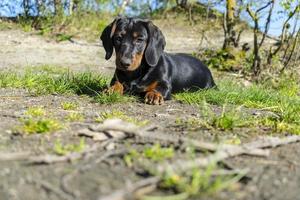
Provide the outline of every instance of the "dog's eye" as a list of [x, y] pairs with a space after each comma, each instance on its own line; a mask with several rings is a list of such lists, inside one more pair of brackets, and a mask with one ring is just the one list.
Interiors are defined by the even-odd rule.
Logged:
[[137, 38], [136, 41], [138, 43], [142, 43], [144, 40], [144, 38]]

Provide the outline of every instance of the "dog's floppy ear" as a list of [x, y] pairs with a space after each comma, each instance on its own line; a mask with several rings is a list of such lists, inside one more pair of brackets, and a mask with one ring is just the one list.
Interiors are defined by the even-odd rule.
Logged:
[[104, 29], [100, 37], [100, 38], [102, 41], [103, 46], [106, 52], [105, 58], [106, 60], [110, 59], [113, 53], [113, 40], [112, 38], [116, 29], [118, 21], [120, 20], [120, 18], [116, 18], [115, 20]]
[[148, 42], [145, 53], [145, 58], [148, 65], [152, 66], [156, 66], [163, 52], [164, 48], [166, 44], [165, 39], [162, 33], [159, 29], [159, 28], [154, 25], [151, 21], [147, 21], [149, 22], [146, 22], [146, 26], [148, 33]]

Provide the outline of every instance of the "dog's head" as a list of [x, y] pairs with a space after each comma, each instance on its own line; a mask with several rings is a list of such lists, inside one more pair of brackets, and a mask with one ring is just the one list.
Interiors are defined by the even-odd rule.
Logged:
[[145, 58], [146, 63], [150, 66], [156, 66], [163, 51], [165, 46], [165, 39], [162, 33], [151, 21], [139, 19], [131, 18], [116, 18], [111, 24], [106, 27], [102, 33], [101, 38], [106, 54], [105, 59], [110, 59], [113, 53], [114, 48], [116, 52], [116, 64], [117, 68], [123, 71], [133, 71], [137, 69], [141, 64], [142, 60]]

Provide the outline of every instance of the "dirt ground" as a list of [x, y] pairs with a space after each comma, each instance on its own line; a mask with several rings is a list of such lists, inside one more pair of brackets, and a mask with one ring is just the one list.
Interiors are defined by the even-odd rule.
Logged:
[[[114, 60], [112, 57], [108, 62], [104, 58], [104, 52], [100, 43], [100, 40], [94, 43], [88, 43], [80, 39], [76, 38], [73, 39], [73, 43], [68, 41], [62, 42], [59, 43], [53, 40], [43, 38], [33, 33], [27, 33], [20, 30], [8, 30], [4, 31], [0, 31], [0, 39], [1, 43], [0, 56], [0, 68], [21, 68], [25, 66], [36, 66], [45, 65], [63, 66], [68, 67], [73, 70], [85, 71], [88, 70], [96, 71], [107, 74], [113, 73], [114, 67]], [[170, 31], [166, 32], [167, 44], [166, 49], [170, 52], [181, 52], [184, 48], [184, 52], [191, 53], [197, 49], [198, 45], [196, 34], [184, 35], [182, 30], [179, 33], [174, 29]], [[172, 39], [176, 36], [176, 40]]]
[[[241, 138], [242, 142], [255, 140], [266, 132], [258, 127], [251, 129], [235, 129], [231, 131], [222, 131], [214, 132], [206, 130], [189, 131], [178, 127], [175, 119], [199, 116], [200, 111], [197, 107], [183, 104], [174, 100], [166, 102], [163, 106], [154, 106], [146, 105], [140, 102], [109, 105], [101, 105], [92, 102], [90, 98], [73, 95], [69, 96], [48, 95], [34, 97], [24, 90], [8, 89], [0, 89], [0, 154], [23, 152], [28, 152], [33, 155], [40, 155], [52, 153], [55, 142], [59, 139], [64, 143], [76, 143], [80, 140], [77, 134], [79, 130], [93, 124], [97, 124], [94, 119], [103, 111], [119, 110], [139, 120], [148, 120], [150, 124], [155, 124], [160, 131], [168, 135], [184, 135], [191, 138], [213, 142], [218, 141], [222, 142], [232, 138], [237, 135]], [[52, 200], [65, 199], [97, 199], [102, 196], [142, 178], [134, 170], [126, 167], [122, 159], [118, 157], [113, 157], [99, 163], [93, 162], [103, 155], [106, 151], [101, 151], [96, 154], [70, 163], [66, 162], [49, 165], [33, 165], [25, 161], [0, 161], [0, 200], [39, 200], [48, 199]], [[0, 69], [17, 69], [22, 70], [25, 66], [42, 65], [64, 66], [76, 71], [84, 71], [89, 70], [106, 74], [112, 74], [114, 69], [113, 58], [109, 61], [104, 61], [104, 51], [98, 43], [88, 43], [82, 40], [78, 40], [74, 43], [68, 42], [57, 43], [31, 33], [25, 33], [19, 30], [0, 31]], [[296, 143], [272, 149], [271, 156], [264, 158], [241, 156], [226, 160], [227, 165], [237, 169], [249, 168], [248, 181], [238, 184], [233, 188], [219, 193], [208, 199], [253, 200], [295, 200], [300, 199], [300, 143]], [[82, 123], [64, 122], [64, 128], [52, 134], [20, 136], [13, 133], [14, 128], [20, 125], [20, 119], [25, 115], [25, 111], [31, 106], [42, 106], [47, 112], [47, 116], [52, 116], [62, 121], [71, 112], [77, 112], [83, 114], [85, 119]], [[163, 31], [167, 39], [167, 51], [172, 52], [192, 52], [198, 48], [197, 36], [190, 30], [188, 36], [182, 31], [175, 29], [169, 30], [167, 26]], [[61, 108], [61, 102], [76, 102], [79, 106], [76, 111], [66, 111]], [[72, 177], [65, 184], [64, 177], [82, 166], [89, 166], [87, 169]], [[115, 149], [136, 145], [134, 141], [128, 142], [115, 142]], [[95, 143], [90, 139], [86, 139], [86, 146], [90, 147]], [[215, 107], [215, 112], [220, 112], [221, 108]], [[196, 199], [207, 199], [207, 197], [200, 197]], [[252, 113], [256, 110], [247, 110]]]

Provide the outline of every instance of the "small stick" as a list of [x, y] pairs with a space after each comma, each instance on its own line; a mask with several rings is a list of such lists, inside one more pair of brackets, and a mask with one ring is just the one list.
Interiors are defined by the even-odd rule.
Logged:
[[300, 136], [287, 136], [289, 137], [281, 138], [277, 138], [271, 137], [265, 138], [252, 142], [243, 145], [241, 146], [245, 148], [224, 148], [209, 156], [204, 158], [197, 158], [191, 161], [192, 160], [183, 160], [185, 159], [177, 160], [171, 164], [167, 162], [157, 167], [157, 171], [161, 173], [165, 173], [166, 169], [178, 172], [182, 172], [186, 171], [195, 167], [205, 167], [210, 165], [211, 164], [216, 163], [228, 158], [241, 155], [245, 153], [243, 152], [246, 150], [250, 152], [252, 151], [256, 151], [258, 149], [269, 148], [273, 148], [279, 146], [288, 144], [298, 142], [300, 141]]
[[[288, 144], [298, 142], [300, 141], [300, 136], [291, 136], [283, 138], [275, 138], [271, 137], [265, 138], [239, 146], [229, 145], [225, 145], [216, 147], [215, 144], [207, 143], [194, 143], [194, 145], [208, 150], [215, 151], [215, 153], [207, 157], [201, 158], [197, 158], [193, 160], [179, 159], [172, 163], [166, 162], [156, 167], [157, 174], [162, 174], [168, 171], [172, 171], [177, 173], [181, 172], [185, 172], [198, 167], [206, 167], [210, 165], [221, 161], [231, 157], [242, 155], [242, 154], [255, 155], [255, 151], [256, 153], [265, 148], [273, 148], [279, 146]], [[118, 190], [107, 196], [101, 197], [100, 196], [99, 200], [124, 200], [130, 198], [132, 199], [137, 194], [139, 189], [147, 193], [153, 190], [142, 190], [149, 187], [154, 188], [161, 181], [161, 177], [157, 176], [153, 176], [155, 177], [145, 179], [137, 182], [120, 190]], [[104, 123], [104, 126], [97, 127], [97, 130], [105, 131], [106, 130], [114, 130], [128, 132], [126, 133], [142, 136], [146, 135], [149, 136], [148, 133], [138, 132], [136, 128], [128, 127], [130, 126], [124, 127], [124, 123], [120, 125], [115, 122], [107, 124]], [[163, 138], [169, 142], [172, 140], [168, 138]], [[173, 142], [179, 142], [175, 138]]]
[[64, 156], [53, 155], [49, 154], [39, 156], [29, 157], [29, 163], [34, 164], [52, 164], [62, 162], [67, 162], [77, 160], [91, 153], [95, 152], [101, 148], [105, 147], [106, 146], [110, 143], [114, 141], [115, 141], [115, 139], [111, 139], [104, 142], [99, 144], [99, 143], [94, 144], [93, 146], [81, 152], [76, 152], [70, 153]]
[[127, 136], [136, 137], [134, 136], [150, 139], [156, 141], [162, 141], [170, 143], [183, 145], [184, 144], [189, 144], [195, 147], [196, 149], [201, 150], [216, 151], [220, 149], [220, 148], [225, 149], [235, 149], [243, 154], [259, 156], [269, 156], [269, 151], [256, 148], [257, 149], [251, 148], [251, 151], [249, 151], [248, 147], [243, 145], [239, 146], [237, 145], [221, 144], [223, 145], [217, 144], [192, 140], [188, 138], [184, 137], [169, 136], [161, 133], [154, 133], [147, 131], [145, 131], [147, 128], [143, 130], [139, 130], [139, 127], [121, 120], [115, 119], [110, 120], [106, 120], [104, 123], [94, 127], [91, 127], [92, 130], [100, 132], [115, 131], [119, 131], [127, 133]]
[[29, 155], [30, 157], [30, 152], [17, 152], [15, 153], [0, 153], [0, 161], [8, 161], [23, 160], [28, 159]]
[[48, 191], [50, 191], [57, 195], [60, 199], [68, 200], [72, 200], [73, 198], [70, 196], [66, 194], [59, 189], [54, 187], [54, 186], [49, 183], [45, 181], [41, 180], [28, 179], [27, 181], [30, 183], [32, 183], [45, 189]]
[[118, 150], [113, 150], [106, 152], [100, 157], [94, 160], [93, 161], [92, 163], [88, 163], [77, 168], [73, 171], [63, 176], [61, 180], [61, 186], [63, 191], [73, 196], [74, 197], [79, 197], [79, 191], [74, 191], [67, 186], [70, 184], [68, 184], [71, 179], [75, 176], [81, 172], [84, 172], [92, 168], [94, 165], [99, 163], [105, 160], [110, 157], [118, 155], [123, 155], [129, 151], [126, 149], [120, 149]]
[[148, 193], [154, 190], [159, 182], [160, 180], [160, 178], [155, 176], [156, 177], [151, 177], [138, 181], [133, 184], [129, 184], [125, 186], [125, 188], [118, 190], [106, 196], [99, 197], [98, 200], [118, 200], [133, 199], [135, 198], [137, 193], [140, 195], [142, 195], [142, 194], [138, 192], [146, 188], [150, 188], [151, 185], [152, 190], [143, 190], [147, 193]]

